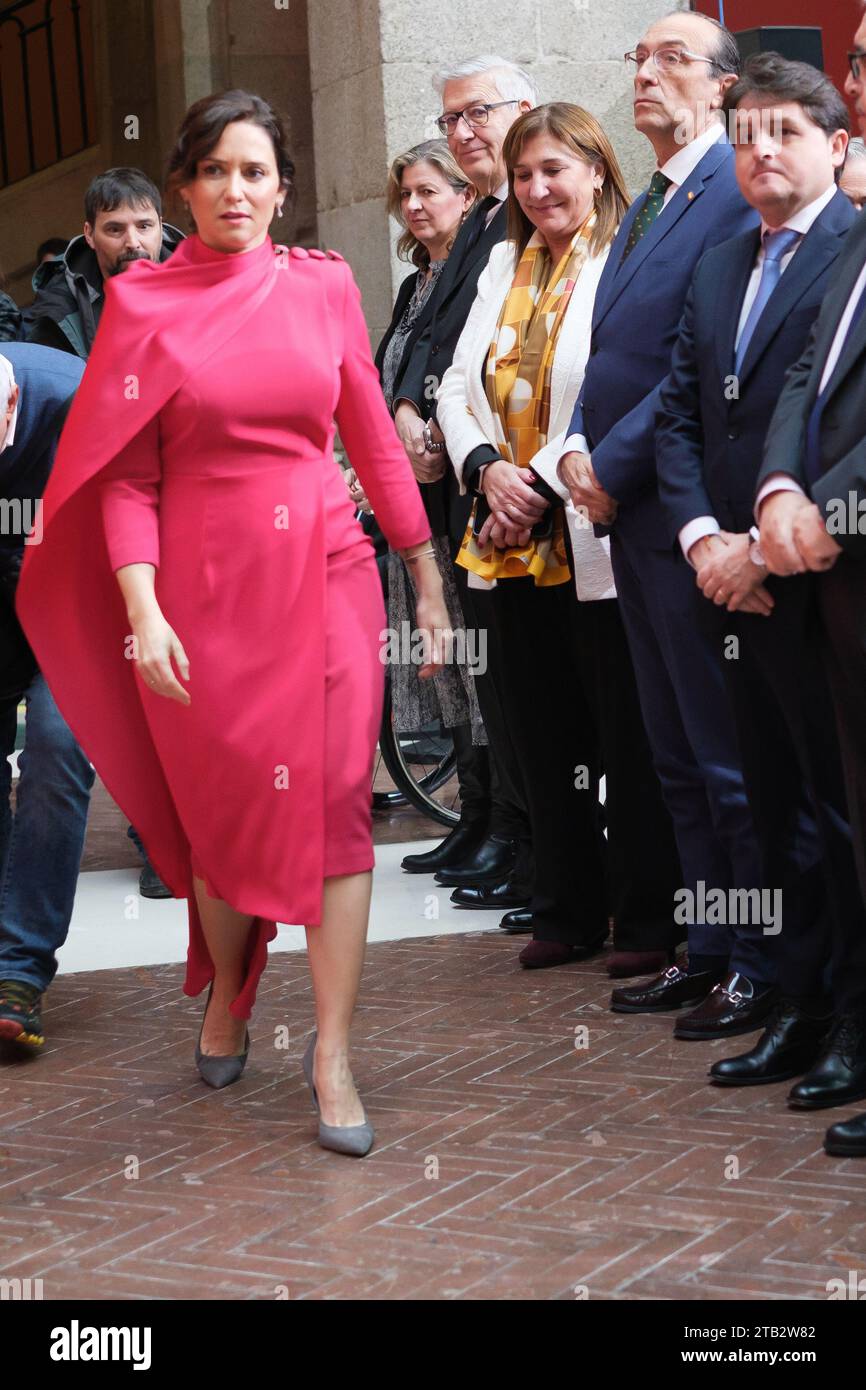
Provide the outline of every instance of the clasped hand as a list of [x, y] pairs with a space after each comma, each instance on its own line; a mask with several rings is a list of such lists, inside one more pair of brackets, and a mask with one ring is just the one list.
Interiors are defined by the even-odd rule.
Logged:
[[754, 563], [750, 556], [751, 539], [748, 533], [732, 533], [723, 531], [703, 538], [690, 547], [689, 558], [697, 570], [696, 581], [704, 596], [718, 606], [725, 606], [728, 612], [741, 611], [770, 616], [775, 600], [763, 584], [767, 569]]
[[804, 493], [781, 490], [770, 494], [762, 504], [760, 512], [760, 547], [769, 570], [776, 575], [785, 576], [809, 571], [820, 572], [830, 569], [835, 563], [842, 549], [836, 540], [828, 534], [821, 511]]
[[[447, 466], [447, 456], [444, 451], [432, 453], [427, 449], [424, 436], [425, 422], [411, 403], [401, 402], [394, 415], [395, 426], [417, 481], [423, 484], [432, 483], [444, 476]], [[429, 422], [430, 436], [435, 443], [442, 443], [445, 438], [434, 419]]]
[[560, 478], [567, 486], [575, 509], [593, 524], [611, 525], [617, 516], [618, 502], [608, 494], [599, 481], [594, 471], [590, 455], [573, 450], [560, 459], [557, 471]]
[[490, 509], [490, 515], [483, 524], [477, 540], [482, 547], [489, 541], [498, 549], [507, 549], [525, 546], [529, 542], [531, 531], [543, 515], [550, 503], [529, 487], [532, 475], [528, 469], [520, 468], [505, 460], [497, 460], [486, 466], [481, 485]]

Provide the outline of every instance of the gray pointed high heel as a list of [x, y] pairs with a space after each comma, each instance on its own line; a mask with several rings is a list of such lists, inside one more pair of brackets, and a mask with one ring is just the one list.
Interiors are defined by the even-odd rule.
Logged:
[[[373, 1128], [367, 1119], [365, 1111], [364, 1124], [351, 1126], [330, 1126], [319, 1120], [318, 1133], [318, 1142], [321, 1147], [340, 1153], [352, 1156], [365, 1156], [373, 1146], [375, 1135]], [[313, 1077], [313, 1061], [318, 1033], [314, 1031], [310, 1039], [303, 1058], [303, 1070], [311, 1095], [314, 1110], [319, 1113], [318, 1099]]]
[[[203, 1016], [198, 1040], [195, 1049], [195, 1059], [198, 1070], [203, 1080], [214, 1089], [220, 1089], [237, 1081], [242, 1074], [248, 1057], [250, 1043], [248, 1029], [245, 1032], [245, 1050], [239, 1055], [209, 1055], [201, 1053], [200, 1044], [205, 1020]], [[205, 1010], [205, 1016], [211, 999], [212, 989], [211, 985]]]

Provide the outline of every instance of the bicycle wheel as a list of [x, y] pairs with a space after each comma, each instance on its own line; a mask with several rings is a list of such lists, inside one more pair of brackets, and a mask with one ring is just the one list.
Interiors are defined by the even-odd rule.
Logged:
[[393, 724], [390, 681], [386, 680], [385, 697], [378, 749], [381, 761], [394, 784], [394, 790], [386, 789], [373, 790], [374, 809], [385, 809], [407, 802], [439, 823], [451, 826], [459, 820], [459, 793], [456, 774], [456, 756], [449, 731], [441, 729], [438, 723], [416, 731], [397, 733]]

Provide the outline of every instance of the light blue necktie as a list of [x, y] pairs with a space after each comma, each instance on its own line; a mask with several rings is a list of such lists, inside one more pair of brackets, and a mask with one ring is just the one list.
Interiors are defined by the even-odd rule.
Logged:
[[737, 347], [735, 361], [735, 374], [739, 374], [750, 342], [761, 316], [781, 276], [781, 260], [802, 234], [794, 230], [785, 228], [778, 231], [764, 233], [764, 261], [757, 294], [746, 321]]

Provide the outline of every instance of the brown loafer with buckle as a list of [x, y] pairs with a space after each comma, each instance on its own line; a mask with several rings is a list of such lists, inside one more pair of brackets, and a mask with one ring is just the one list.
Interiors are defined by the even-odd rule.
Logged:
[[715, 985], [703, 1002], [694, 1010], [678, 1019], [674, 1029], [675, 1038], [687, 1040], [700, 1040], [729, 1037], [761, 1029], [779, 999], [779, 991], [774, 986], [758, 990], [749, 979], [739, 972], [732, 971], [719, 983]]
[[703, 972], [690, 975], [678, 964], [674, 964], [641, 985], [613, 989], [611, 997], [611, 1009], [616, 1012], [637, 1013], [665, 1012], [695, 1004], [706, 997], [719, 978], [715, 973]]

